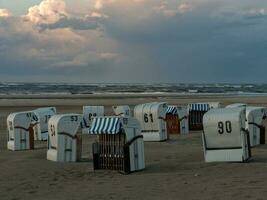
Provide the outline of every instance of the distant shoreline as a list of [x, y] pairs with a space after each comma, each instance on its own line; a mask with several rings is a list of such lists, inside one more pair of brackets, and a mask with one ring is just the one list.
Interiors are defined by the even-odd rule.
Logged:
[[250, 104], [255, 105], [267, 106], [267, 95], [244, 95], [206, 94], [175, 94], [171, 93], [142, 94], [136, 93], [132, 94], [126, 93], [116, 94], [112, 93], [112, 94], [47, 94], [28, 94], [6, 95], [0, 95], [0, 107], [4, 108], [11, 107], [17, 107], [21, 108], [26, 107], [58, 106], [60, 107], [68, 106], [74, 106], [81, 107], [85, 105], [102, 105], [106, 106], [119, 105], [128, 105], [133, 106], [142, 103], [159, 101], [162, 102], [166, 102], [171, 105], [186, 105], [190, 103], [199, 102], [220, 102], [225, 105], [233, 103], [246, 103]]
[[225, 98], [234, 97], [267, 97], [267, 93], [241, 93], [237, 94], [233, 93], [164, 93], [158, 92], [160, 93], [154, 92], [156, 93], [106, 93], [84, 94], [64, 94], [50, 93], [44, 94], [0, 94], [0, 99], [67, 99], [104, 99], [130, 98], [145, 98], [156, 97], [154, 98], [160, 97], [165, 98], [163, 97], [169, 98], [167, 97], [191, 98], [189, 97], [198, 98], [212, 98], [221, 97]]

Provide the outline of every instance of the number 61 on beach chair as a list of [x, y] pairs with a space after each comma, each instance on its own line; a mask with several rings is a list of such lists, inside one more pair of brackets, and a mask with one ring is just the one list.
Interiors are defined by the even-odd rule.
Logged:
[[213, 109], [209, 111], [204, 115], [203, 120], [204, 130], [202, 136], [205, 161], [208, 162], [243, 162], [248, 160], [251, 156], [250, 143], [250, 139], [248, 131], [245, 129], [245, 125], [246, 113], [245, 108], [222, 108], [220, 109]]

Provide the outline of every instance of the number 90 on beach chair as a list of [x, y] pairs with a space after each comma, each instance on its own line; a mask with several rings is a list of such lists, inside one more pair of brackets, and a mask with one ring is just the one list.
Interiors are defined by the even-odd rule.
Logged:
[[245, 128], [245, 124], [246, 114], [245, 108], [223, 108], [219, 109], [213, 109], [209, 111], [204, 115], [203, 120], [204, 129], [202, 137], [203, 141], [204, 156], [206, 162], [243, 162], [248, 160], [251, 156], [249, 133]]

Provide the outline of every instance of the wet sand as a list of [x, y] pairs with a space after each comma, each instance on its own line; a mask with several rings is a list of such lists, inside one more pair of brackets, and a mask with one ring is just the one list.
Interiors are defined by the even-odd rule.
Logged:
[[[261, 145], [252, 149], [253, 159], [248, 163], [214, 163], [208, 164], [204, 162], [200, 132], [193, 132], [188, 135], [172, 135], [168, 142], [145, 142], [146, 170], [128, 175], [123, 175], [115, 171], [93, 170], [91, 150], [91, 143], [96, 139], [91, 136], [83, 136], [83, 154], [84, 162], [74, 163], [57, 163], [46, 160], [46, 142], [36, 142], [36, 150], [15, 152], [0, 149], [0, 200], [70, 200], [77, 199], [81, 200], [96, 199], [191, 199], [199, 200], [220, 199], [266, 199], [267, 193], [267, 145]], [[165, 96], [161, 97], [149, 96], [135, 96], [130, 98], [123, 96], [97, 98], [93, 97], [75, 98], [65, 98], [49, 97], [45, 98], [31, 97], [32, 99], [23, 98], [9, 99], [7, 97], [0, 99], [1, 116], [0, 135], [6, 135], [5, 118], [11, 111], [30, 110], [39, 106], [56, 106], [59, 113], [75, 112], [82, 113], [82, 105], [107, 105], [107, 112], [111, 112], [111, 105], [129, 104], [132, 108], [135, 104], [153, 101], [165, 101], [171, 104], [186, 104], [191, 102], [219, 101], [225, 104], [241, 102], [262, 106], [267, 105], [267, 97], [227, 97], [217, 96], [187, 97]]]

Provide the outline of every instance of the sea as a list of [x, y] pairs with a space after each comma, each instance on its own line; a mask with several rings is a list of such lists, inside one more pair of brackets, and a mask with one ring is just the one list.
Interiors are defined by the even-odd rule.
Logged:
[[140, 84], [135, 84], [125, 83], [121, 84], [109, 83], [92, 83], [88, 84], [82, 83], [73, 83], [69, 84], [63, 83], [32, 83], [0, 82], [0, 95], [19, 95], [30, 94], [34, 95], [43, 94], [62, 94], [66, 95], [71, 94], [75, 95], [76, 94], [158, 94], [189, 95], [227, 95], [250, 96], [267, 96], [267, 84], [225, 84], [220, 83], [212, 84], [205, 84], [189, 83], [191, 84], [179, 83], [176, 84], [172, 83], [162, 83]]

